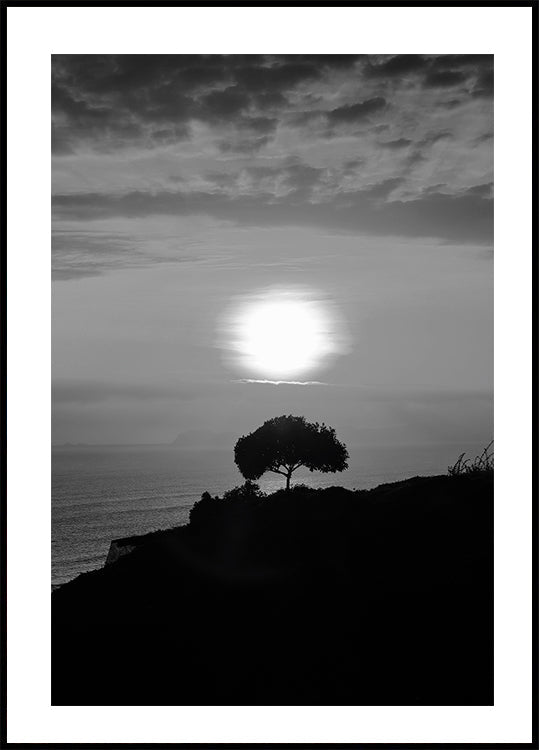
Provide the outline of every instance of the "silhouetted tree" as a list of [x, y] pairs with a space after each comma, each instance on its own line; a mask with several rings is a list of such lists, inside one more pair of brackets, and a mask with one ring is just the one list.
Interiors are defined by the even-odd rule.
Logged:
[[289, 489], [291, 476], [299, 467], [304, 466], [311, 471], [331, 472], [342, 471], [348, 467], [348, 452], [345, 445], [337, 440], [334, 429], [322, 424], [307, 422], [304, 417], [289, 416], [284, 415], [269, 420], [251, 434], [240, 437], [235, 446], [235, 462], [243, 476], [249, 480], [259, 479], [267, 470], [282, 475], [286, 478], [286, 489]]

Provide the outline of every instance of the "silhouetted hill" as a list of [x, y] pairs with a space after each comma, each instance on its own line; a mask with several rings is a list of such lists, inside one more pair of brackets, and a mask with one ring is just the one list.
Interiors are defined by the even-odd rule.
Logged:
[[489, 705], [493, 703], [493, 474], [482, 473], [468, 476], [416, 478], [363, 491], [351, 491], [338, 487], [316, 490], [301, 487], [266, 498], [243, 492], [231, 493], [224, 500], [207, 495], [192, 509], [189, 525], [147, 537], [146, 543], [101, 570], [82, 575], [52, 594], [52, 703], [58, 705], [377, 705]]

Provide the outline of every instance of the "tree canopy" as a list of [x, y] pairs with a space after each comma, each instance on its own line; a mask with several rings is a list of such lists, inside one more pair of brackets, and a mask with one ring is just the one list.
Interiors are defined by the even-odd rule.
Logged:
[[286, 489], [290, 487], [290, 479], [294, 471], [303, 466], [311, 471], [332, 472], [342, 471], [348, 467], [348, 452], [345, 445], [337, 440], [334, 429], [323, 424], [307, 422], [303, 416], [283, 415], [266, 421], [263, 425], [253, 432], [238, 439], [234, 450], [235, 462], [243, 476], [249, 480], [256, 480], [268, 471], [280, 474], [286, 477]]

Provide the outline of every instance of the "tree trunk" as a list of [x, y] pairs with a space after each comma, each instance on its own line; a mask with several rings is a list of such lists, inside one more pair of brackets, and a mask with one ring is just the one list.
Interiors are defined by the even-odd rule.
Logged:
[[290, 487], [290, 481], [292, 473], [290, 470], [287, 474], [286, 479], [286, 491], [289, 491]]

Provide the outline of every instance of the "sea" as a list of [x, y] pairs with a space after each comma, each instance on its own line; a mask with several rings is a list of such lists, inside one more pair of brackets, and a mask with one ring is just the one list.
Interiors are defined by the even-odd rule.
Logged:
[[[222, 496], [225, 491], [243, 483], [229, 450], [188, 450], [171, 446], [63, 446], [52, 449], [52, 533], [51, 576], [53, 588], [87, 571], [102, 567], [113, 539], [164, 529], [188, 523], [190, 510], [204, 491]], [[464, 449], [472, 456], [479, 452], [482, 446], [439, 445], [375, 447], [350, 450], [350, 469], [339, 474], [325, 474], [300, 469], [293, 475], [293, 483], [301, 482], [315, 487], [342, 486], [352, 489], [363, 489], [420, 475], [444, 474]], [[258, 482], [262, 490], [269, 493], [283, 486], [284, 478], [274, 474], [266, 474]]]

